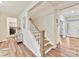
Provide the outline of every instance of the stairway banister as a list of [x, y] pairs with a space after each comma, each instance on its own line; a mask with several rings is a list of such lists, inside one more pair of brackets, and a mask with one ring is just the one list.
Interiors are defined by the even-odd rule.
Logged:
[[45, 55], [44, 44], [45, 35], [45, 31], [43, 30], [39, 30], [39, 29], [31, 18], [29, 19], [30, 21], [37, 30], [39, 32], [40, 36], [39, 43], [40, 41], [40, 52], [42, 57], [46, 56]]
[[38, 27], [36, 25], [30, 17], [29, 21], [30, 20], [32, 24], [33, 24], [38, 31], [40, 31]]

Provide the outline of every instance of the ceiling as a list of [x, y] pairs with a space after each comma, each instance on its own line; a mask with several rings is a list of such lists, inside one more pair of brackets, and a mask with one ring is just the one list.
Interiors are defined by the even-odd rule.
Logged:
[[[72, 7], [67, 8], [61, 11], [63, 12], [61, 13], [66, 19], [71, 20], [79, 19], [79, 4], [75, 4], [77, 5], [73, 5]], [[78, 3], [79, 3], [79, 2], [78, 1]]]
[[[0, 4], [0, 14], [2, 12], [7, 14], [9, 16], [15, 17], [19, 15], [21, 13], [22, 13], [23, 10], [27, 8], [28, 10], [29, 6], [34, 5], [32, 4], [37, 2], [35, 1], [3, 1], [2, 0], [3, 4]], [[72, 1], [46, 1], [48, 2], [57, 9], [63, 10], [69, 8], [69, 6], [77, 4], [79, 4], [79, 2], [75, 1], [74, 2]], [[67, 13], [63, 13], [68, 16], [71, 15], [71, 12], [69, 15], [69, 11], [68, 13], [66, 12]], [[78, 11], [77, 13], [79, 14]], [[78, 8], [78, 10], [79, 10], [79, 9]], [[75, 12], [75, 14], [76, 14], [76, 13]]]
[[79, 19], [79, 1], [54, 1], [50, 2], [52, 5], [53, 6], [58, 10], [59, 10], [59, 14], [63, 15], [67, 20], [72, 20]]
[[0, 12], [6, 13], [8, 15], [14, 17], [18, 16], [25, 8], [29, 9], [27, 8], [34, 3], [36, 2], [34, 1], [1, 1], [4, 3], [0, 4]]
[[64, 3], [64, 1], [47, 1], [50, 3], [54, 6]]

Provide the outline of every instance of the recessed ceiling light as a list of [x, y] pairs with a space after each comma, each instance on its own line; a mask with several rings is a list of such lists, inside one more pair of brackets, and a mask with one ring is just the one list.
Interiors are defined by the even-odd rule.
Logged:
[[75, 13], [76, 12], [72, 10], [71, 13]]

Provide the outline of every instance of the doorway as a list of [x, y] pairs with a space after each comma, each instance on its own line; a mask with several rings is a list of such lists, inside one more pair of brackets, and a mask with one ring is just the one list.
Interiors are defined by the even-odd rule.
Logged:
[[14, 35], [16, 32], [16, 28], [14, 27], [9, 27], [9, 35]]
[[16, 27], [17, 29], [17, 19], [15, 18], [7, 17], [7, 25], [8, 35], [15, 35], [16, 31], [17, 33]]

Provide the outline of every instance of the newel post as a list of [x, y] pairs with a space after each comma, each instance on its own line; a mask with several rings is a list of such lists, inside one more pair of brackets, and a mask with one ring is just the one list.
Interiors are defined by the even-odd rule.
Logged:
[[45, 35], [45, 31], [40, 31], [40, 48], [41, 56], [44, 57], [45, 55], [44, 44]]

